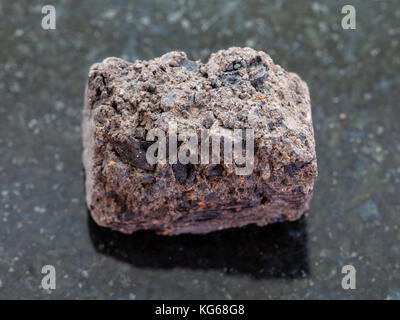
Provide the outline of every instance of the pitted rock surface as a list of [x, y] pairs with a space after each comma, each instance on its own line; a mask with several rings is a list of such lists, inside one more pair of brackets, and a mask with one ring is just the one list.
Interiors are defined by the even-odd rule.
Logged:
[[[298, 75], [286, 71], [274, 62], [266, 53], [248, 48], [235, 47], [213, 53], [207, 63], [190, 61], [184, 52], [171, 52], [149, 61], [127, 62], [118, 58], [109, 58], [91, 67], [86, 88], [83, 124], [83, 160], [86, 173], [87, 204], [93, 218], [98, 224], [126, 233], [142, 229], [152, 229], [164, 234], [201, 233], [250, 224], [264, 225], [275, 222], [298, 219], [308, 207], [317, 173], [317, 167], [309, 92], [306, 84]], [[149, 129], [158, 128], [167, 133], [169, 121], [177, 122], [178, 132], [189, 128], [199, 133], [201, 129], [226, 130], [254, 128], [254, 168], [251, 174], [243, 176], [235, 174], [235, 164], [149, 164], [146, 159], [146, 150], [154, 141], [145, 141]]]

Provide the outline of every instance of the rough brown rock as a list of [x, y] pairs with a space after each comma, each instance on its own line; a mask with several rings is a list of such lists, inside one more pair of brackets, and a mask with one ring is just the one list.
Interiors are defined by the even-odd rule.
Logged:
[[[306, 84], [295, 74], [286, 71], [274, 63], [266, 53], [248, 48], [233, 48], [212, 54], [207, 63], [193, 62], [182, 52], [171, 52], [153, 60], [130, 63], [117, 58], [109, 58], [91, 67], [86, 88], [83, 124], [83, 158], [86, 174], [87, 204], [93, 218], [98, 224], [126, 233], [130, 233], [140, 229], [154, 229], [164, 234], [203, 233], [230, 227], [238, 227], [253, 223], [260, 226], [279, 221], [298, 219], [308, 207], [317, 173], [317, 168], [309, 92]], [[235, 164], [160, 164], [150, 165], [145, 158], [146, 150], [153, 142], [146, 141], [146, 133], [153, 128], [160, 128], [167, 132], [169, 120], [176, 121], [179, 130], [191, 128], [197, 132], [201, 129], [228, 130], [235, 128], [254, 128], [255, 159], [253, 172], [249, 175], [241, 176], [235, 173]]]

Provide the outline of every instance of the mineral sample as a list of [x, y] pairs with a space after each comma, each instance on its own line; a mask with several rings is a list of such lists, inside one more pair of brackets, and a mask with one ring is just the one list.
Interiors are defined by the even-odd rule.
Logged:
[[[87, 204], [93, 218], [100, 225], [126, 233], [142, 229], [151, 229], [163, 234], [202, 233], [250, 224], [264, 225], [281, 221], [298, 219], [308, 207], [317, 173], [317, 166], [308, 86], [296, 74], [288, 72], [274, 63], [266, 53], [248, 48], [234, 47], [213, 53], [206, 64], [190, 61], [184, 52], [171, 52], [153, 60], [129, 62], [116, 58], [109, 58], [91, 67], [86, 88], [83, 122], [83, 161], [86, 173]], [[246, 158], [246, 162], [236, 161], [234, 155]], [[154, 135], [155, 130], [165, 133], [165, 137]], [[187, 136], [181, 132], [195, 133]]]

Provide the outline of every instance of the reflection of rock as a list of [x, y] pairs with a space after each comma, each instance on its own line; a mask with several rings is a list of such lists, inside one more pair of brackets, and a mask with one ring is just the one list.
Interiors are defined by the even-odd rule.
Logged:
[[99, 252], [131, 264], [137, 267], [162, 269], [179, 268], [199, 269], [203, 270], [218, 269], [230, 274], [247, 274], [257, 278], [294, 278], [306, 276], [309, 272], [306, 226], [304, 219], [289, 223], [280, 223], [261, 228], [253, 226], [249, 226], [241, 229], [231, 229], [210, 233], [206, 235], [196, 235], [162, 236], [150, 231], [140, 231], [129, 236], [100, 227], [89, 217], [88, 221], [90, 237], [95, 248]]

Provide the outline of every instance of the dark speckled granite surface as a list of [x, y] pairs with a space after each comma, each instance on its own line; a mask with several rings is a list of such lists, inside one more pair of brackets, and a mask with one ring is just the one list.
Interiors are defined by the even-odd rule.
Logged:
[[[256, 298], [377, 298], [400, 299], [400, 235], [399, 231], [400, 143], [400, 5], [398, 1], [245, 1], [167, 1], [163, 0], [123, 1], [0, 1], [0, 298], [35, 298], [44, 299], [107, 298], [128, 299], [181, 298]], [[145, 232], [124, 236], [99, 228], [89, 219], [85, 204], [84, 181], [81, 158], [80, 124], [84, 85], [90, 65], [110, 55], [132, 60], [153, 58], [171, 50], [184, 50], [194, 59], [206, 60], [210, 53], [233, 45], [253, 47], [268, 52], [277, 63], [301, 76], [310, 86], [320, 174], [310, 210], [301, 221], [262, 228], [251, 227], [197, 236], [164, 237]], [[41, 6], [49, 3], [55, 5], [57, 12], [57, 30], [46, 31], [41, 28]], [[357, 30], [341, 29], [341, 7], [349, 2], [357, 8]], [[52, 292], [41, 288], [41, 267], [47, 264], [55, 265], [57, 273], [57, 288]], [[356, 290], [343, 290], [341, 268], [347, 264], [353, 265], [357, 271]]]

